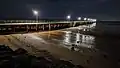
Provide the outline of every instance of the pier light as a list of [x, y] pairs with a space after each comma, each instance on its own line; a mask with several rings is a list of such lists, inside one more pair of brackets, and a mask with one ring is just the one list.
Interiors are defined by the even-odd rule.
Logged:
[[96, 19], [92, 20], [96, 22], [98, 20]]
[[90, 21], [92, 19], [88, 18], [87, 20]]
[[38, 16], [38, 11], [37, 10], [33, 10], [33, 14], [37, 16]]
[[76, 18], [79, 20], [81, 20], [81, 17]]
[[98, 20], [96, 19], [92, 19], [93, 22], [96, 22]]
[[84, 18], [84, 21], [88, 20], [86, 19], [88, 18]]
[[67, 19], [70, 20], [71, 18], [70, 14], [69, 16], [68, 14]]

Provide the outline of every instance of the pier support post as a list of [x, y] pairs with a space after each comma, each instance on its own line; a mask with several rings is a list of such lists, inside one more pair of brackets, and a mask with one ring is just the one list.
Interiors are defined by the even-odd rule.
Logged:
[[43, 31], [44, 29], [44, 23], [43, 25]]
[[13, 32], [15, 32], [15, 26], [13, 26]]
[[37, 30], [37, 23], [36, 25], [36, 32]]
[[27, 26], [27, 33], [28, 31], [28, 24]]
[[73, 26], [73, 28], [76, 24], [76, 22], [72, 22], [74, 23]]
[[50, 32], [51, 26], [49, 22], [49, 29], [48, 40], [50, 37]]
[[49, 22], [49, 32], [51, 30], [51, 26]]

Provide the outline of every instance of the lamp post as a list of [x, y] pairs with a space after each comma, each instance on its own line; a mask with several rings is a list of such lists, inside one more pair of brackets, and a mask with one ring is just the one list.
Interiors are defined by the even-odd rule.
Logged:
[[34, 15], [36, 16], [36, 23], [37, 21], [36, 26], [36, 32], [38, 27], [39, 26], [37, 26], [39, 13], [37, 10], [32, 10]]
[[33, 14], [37, 17], [36, 18], [37, 23], [38, 21], [39, 12], [37, 10], [33, 10]]
[[[70, 22], [71, 16], [72, 15], [69, 15], [65, 18], [67, 18], [68, 22]], [[72, 24], [73, 23], [70, 23], [70, 27]]]
[[70, 22], [71, 16], [69, 14], [67, 17], [67, 21], [68, 19]]

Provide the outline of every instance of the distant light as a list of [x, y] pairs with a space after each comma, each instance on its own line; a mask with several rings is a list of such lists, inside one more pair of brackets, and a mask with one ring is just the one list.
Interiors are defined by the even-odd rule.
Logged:
[[93, 22], [97, 21], [97, 19], [93, 19], [89, 18], [86, 20], [90, 21], [94, 21]]
[[78, 20], [81, 20], [81, 17], [78, 17]]
[[68, 14], [67, 19], [71, 19], [71, 16], [69, 15]]
[[87, 20], [87, 18], [84, 18], [84, 20]]

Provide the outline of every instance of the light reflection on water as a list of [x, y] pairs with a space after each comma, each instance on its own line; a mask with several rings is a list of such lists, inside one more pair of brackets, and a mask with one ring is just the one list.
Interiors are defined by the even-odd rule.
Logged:
[[[90, 48], [94, 47], [93, 43], [94, 44], [95, 37], [88, 35], [84, 35], [79, 33], [75, 33], [69, 32], [70, 33], [66, 32], [66, 36], [65, 34], [64, 39], [62, 43], [66, 45], [76, 44], [74, 45], [85, 47]], [[79, 42], [79, 43], [78, 44], [78, 42]]]
[[70, 44], [70, 40], [71, 39], [70, 35], [71, 37], [70, 33], [65, 32], [67, 33], [65, 34], [63, 42], [67, 44]]
[[87, 48], [92, 49], [96, 48], [95, 47], [95, 43], [94, 40], [95, 42], [95, 37], [90, 35], [86, 35], [80, 34], [78, 30], [76, 31], [78, 32], [76, 32], [69, 30], [63, 30], [59, 32], [63, 32], [64, 34], [59, 35], [55, 34], [57, 35], [51, 35], [49, 39], [48, 39], [50, 43], [52, 43], [59, 46], [62, 46], [71, 50], [72, 46], [73, 48], [72, 44], [76, 45], [75, 48], [76, 51], [82, 50], [84, 48], [85, 49], [89, 49]]

